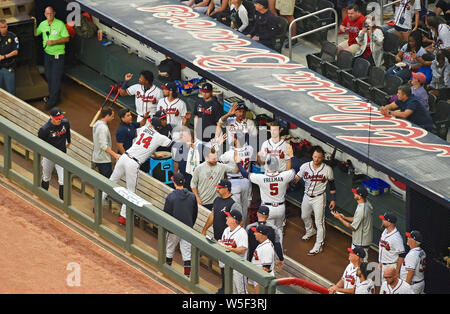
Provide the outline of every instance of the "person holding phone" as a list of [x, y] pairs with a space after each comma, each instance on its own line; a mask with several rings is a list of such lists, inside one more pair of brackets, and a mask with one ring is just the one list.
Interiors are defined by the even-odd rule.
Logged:
[[381, 28], [375, 25], [375, 17], [371, 15], [367, 15], [365, 18], [364, 25], [363, 29], [360, 31], [356, 39], [357, 42], [360, 46], [360, 50], [355, 54], [355, 58], [356, 57], [360, 56], [368, 60], [373, 64], [379, 68], [383, 63], [383, 46], [384, 36]]
[[432, 63], [426, 61], [421, 57], [427, 52], [422, 46], [422, 40], [421, 36], [419, 32], [412, 32], [408, 38], [408, 42], [402, 47], [398, 53], [395, 58], [397, 64], [393, 66], [386, 71], [386, 75], [395, 75], [401, 77], [404, 83], [409, 81], [411, 77], [411, 72], [415, 72], [422, 66], [428, 66]]

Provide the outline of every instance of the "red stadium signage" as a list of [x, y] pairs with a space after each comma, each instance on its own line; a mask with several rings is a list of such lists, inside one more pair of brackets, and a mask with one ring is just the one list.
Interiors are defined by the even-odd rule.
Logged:
[[[398, 147], [416, 149], [435, 153], [440, 157], [450, 157], [450, 145], [433, 143], [427, 144], [419, 140], [429, 133], [424, 129], [413, 126], [409, 121], [382, 115], [378, 108], [365, 101], [356, 95], [350, 95], [347, 90], [336, 86], [333, 82], [324, 80], [309, 71], [302, 71], [305, 67], [299, 64], [291, 63], [288, 57], [265, 49], [251, 47], [251, 41], [239, 37], [233, 30], [219, 29], [214, 21], [198, 19], [200, 15], [187, 6], [179, 5], [163, 5], [149, 8], [138, 8], [139, 11], [149, 12], [153, 13], [154, 17], [164, 19], [175, 28], [185, 30], [193, 37], [199, 40], [213, 42], [211, 50], [214, 54], [209, 56], [197, 56], [193, 63], [206, 71], [233, 71], [244, 68], [257, 68], [291, 70], [298, 70], [292, 74], [271, 74], [280, 82], [275, 85], [257, 85], [257, 87], [266, 90], [303, 92], [320, 102], [324, 102], [338, 113], [323, 114], [311, 116], [310, 120], [316, 123], [328, 124], [335, 128], [350, 131], [370, 131], [370, 136], [357, 136], [350, 132], [348, 136], [335, 136], [340, 139], [351, 142], [388, 147]], [[232, 51], [243, 52], [237, 56], [220, 54]]]

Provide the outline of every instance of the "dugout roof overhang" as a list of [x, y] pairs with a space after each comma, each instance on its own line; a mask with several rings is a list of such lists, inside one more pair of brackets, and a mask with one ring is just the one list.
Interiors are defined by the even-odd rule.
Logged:
[[404, 120], [386, 118], [379, 113], [378, 107], [352, 92], [278, 53], [203, 15], [199, 15], [177, 1], [165, 0], [133, 0], [129, 2], [105, 0], [76, 0], [84, 11], [91, 13], [105, 23], [123, 32], [144, 44], [167, 55], [197, 72], [201, 75], [241, 95], [261, 107], [309, 132], [314, 136], [406, 184], [410, 187], [448, 207], [450, 199], [450, 144], [438, 137]]

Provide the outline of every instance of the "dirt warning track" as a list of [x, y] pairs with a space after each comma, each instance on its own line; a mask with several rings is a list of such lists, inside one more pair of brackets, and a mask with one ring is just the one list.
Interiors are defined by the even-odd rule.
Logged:
[[153, 279], [129, 265], [118, 257], [112, 254], [42, 211], [31, 203], [20, 197], [0, 184], [0, 293], [101, 293], [166, 294], [175, 293], [176, 289], [171, 289], [159, 281]]

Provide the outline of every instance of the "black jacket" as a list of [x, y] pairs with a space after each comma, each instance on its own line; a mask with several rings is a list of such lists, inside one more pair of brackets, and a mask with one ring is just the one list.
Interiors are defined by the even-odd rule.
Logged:
[[175, 190], [168, 195], [165, 202], [164, 211], [185, 224], [192, 228], [194, 225], [197, 218], [198, 212], [198, 206], [194, 193], [190, 192], [185, 188], [181, 190]]

